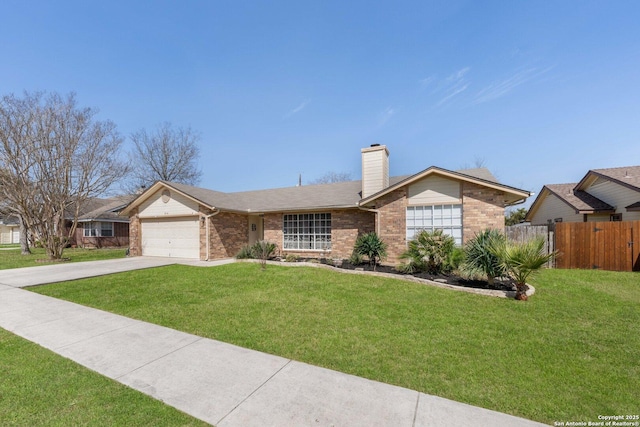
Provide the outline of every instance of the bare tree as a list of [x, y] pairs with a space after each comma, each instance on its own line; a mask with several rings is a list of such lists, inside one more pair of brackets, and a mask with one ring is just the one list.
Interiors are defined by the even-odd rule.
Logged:
[[476, 156], [474, 160], [473, 166], [468, 163], [465, 163], [460, 169], [464, 170], [465, 169], [472, 169], [485, 168], [487, 167], [487, 163], [485, 159], [485, 158], [480, 157]]
[[107, 121], [94, 121], [96, 111], [90, 108], [78, 108], [74, 93], [63, 97], [55, 93], [50, 94], [25, 92], [22, 99], [13, 95], [3, 96], [0, 102], [0, 196], [5, 202], [6, 206], [24, 222], [22, 229], [31, 233], [44, 247], [50, 259], [60, 259], [77, 227], [77, 220], [81, 205], [89, 198], [101, 195], [126, 173], [126, 166], [118, 157], [122, 139], [118, 134], [114, 123]]
[[202, 173], [197, 164], [200, 151], [198, 145], [200, 136], [189, 128], [173, 128], [170, 123], [164, 122], [152, 134], [143, 129], [130, 135], [135, 147], [130, 154], [131, 165], [134, 165], [132, 172], [133, 181], [127, 186], [129, 191], [151, 186], [155, 182], [159, 180], [175, 182], [191, 185], [196, 185], [200, 180]]
[[309, 182], [309, 184], [325, 184], [341, 182], [352, 181], [351, 174], [347, 173], [340, 173], [331, 171], [318, 178], [314, 180]]

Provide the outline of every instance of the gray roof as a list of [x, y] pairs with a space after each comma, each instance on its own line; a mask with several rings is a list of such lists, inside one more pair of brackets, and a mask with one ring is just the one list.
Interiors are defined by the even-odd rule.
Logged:
[[[300, 210], [356, 207], [361, 198], [361, 181], [347, 181], [337, 183], [308, 185], [261, 190], [227, 193], [176, 183], [166, 182], [165, 184], [202, 202], [208, 206], [219, 209], [244, 212], [270, 212], [288, 210]], [[395, 183], [406, 177], [391, 177], [390, 182]]]
[[13, 215], [0, 215], [0, 225], [13, 226], [18, 226], [19, 224], [19, 218]]
[[624, 186], [635, 190], [640, 191], [640, 166], [629, 166], [625, 167], [595, 169], [588, 172], [579, 185], [591, 174], [597, 175], [613, 181]]
[[[280, 188], [227, 193], [171, 182], [163, 183], [199, 201], [204, 205], [218, 209], [241, 212], [275, 212], [299, 210], [351, 208], [357, 207], [361, 198], [361, 180], [324, 184], [319, 184]], [[460, 170], [458, 173], [496, 183], [496, 178], [485, 168]], [[389, 177], [390, 187], [410, 177], [409, 175]]]
[[83, 203], [78, 217], [79, 221], [119, 220], [122, 221], [123, 217], [118, 216], [118, 212], [132, 201], [136, 197], [132, 195], [124, 195], [104, 199], [100, 198], [93, 198], [89, 199]]
[[584, 191], [579, 190], [575, 190], [576, 184], [574, 183], [567, 184], [551, 184], [543, 186], [543, 191], [546, 187], [547, 190], [574, 208], [577, 212], [598, 212], [616, 210], [612, 206]]

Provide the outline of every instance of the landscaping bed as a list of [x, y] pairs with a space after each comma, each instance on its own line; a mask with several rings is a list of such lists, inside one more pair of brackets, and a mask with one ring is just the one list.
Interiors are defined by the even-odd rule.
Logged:
[[515, 291], [515, 282], [510, 278], [500, 278], [495, 280], [493, 284], [489, 284], [486, 280], [465, 278], [454, 273], [448, 274], [432, 274], [424, 272], [408, 273], [399, 272], [394, 266], [384, 265], [377, 265], [374, 271], [374, 267], [368, 263], [356, 265], [352, 264], [345, 260], [341, 260], [310, 258], [299, 258], [294, 261], [286, 261], [283, 259], [278, 258], [275, 260], [287, 263], [296, 262], [301, 262], [326, 265], [343, 270], [376, 272], [394, 275], [400, 278], [413, 277], [449, 285], [475, 289], [494, 290], [506, 292], [510, 292]]

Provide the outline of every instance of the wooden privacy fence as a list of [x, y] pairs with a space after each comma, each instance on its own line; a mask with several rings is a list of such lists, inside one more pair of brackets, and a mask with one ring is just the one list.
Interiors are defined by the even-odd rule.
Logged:
[[556, 259], [556, 268], [596, 269], [620, 271], [640, 271], [640, 221], [626, 221], [622, 222], [594, 222], [572, 223], [555, 223], [555, 246], [560, 255]]
[[[505, 233], [508, 240], [515, 242], [524, 242], [534, 238], [543, 238], [545, 242], [546, 253], [551, 253], [554, 251], [555, 245], [554, 233], [553, 228], [546, 225], [529, 225], [519, 224], [517, 225], [509, 226], [505, 227]], [[548, 262], [547, 267], [551, 269], [554, 265], [553, 259]]]

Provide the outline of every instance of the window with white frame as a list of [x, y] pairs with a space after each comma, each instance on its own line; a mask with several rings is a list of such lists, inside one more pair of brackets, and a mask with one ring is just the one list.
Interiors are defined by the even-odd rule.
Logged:
[[283, 248], [290, 250], [331, 250], [331, 213], [310, 213], [308, 214], [287, 214], [283, 215]]
[[114, 233], [114, 229], [113, 222], [84, 222], [83, 225], [83, 237], [113, 237]]
[[462, 204], [445, 204], [443, 205], [419, 206], [411, 206], [407, 207], [406, 216], [406, 236], [407, 242], [413, 239], [416, 234], [423, 230], [433, 231], [437, 229], [443, 230], [444, 234], [450, 235], [455, 239], [456, 245], [462, 245]]

